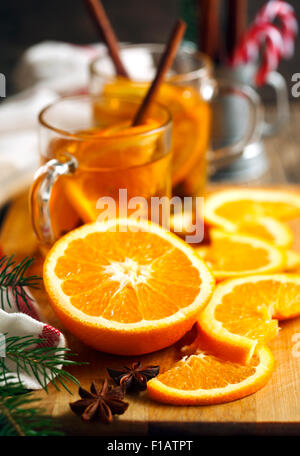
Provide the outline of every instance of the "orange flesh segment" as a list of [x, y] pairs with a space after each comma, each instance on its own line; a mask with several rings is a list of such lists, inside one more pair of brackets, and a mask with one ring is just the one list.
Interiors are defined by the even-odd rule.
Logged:
[[257, 283], [247, 283], [235, 286], [233, 290], [222, 298], [222, 302], [215, 308], [215, 320], [222, 322], [223, 327], [233, 334], [241, 335], [251, 339], [264, 341], [269, 340], [276, 336], [278, 329], [277, 321], [271, 319], [271, 297], [275, 295], [277, 283], [270, 281], [261, 281]]
[[192, 355], [186, 359], [184, 358], [178, 362], [170, 369], [158, 377], [161, 383], [179, 390], [189, 390], [221, 388], [226, 387], [227, 385], [239, 383], [251, 376], [255, 374], [255, 367], [258, 363], [257, 356], [253, 356], [250, 365], [243, 365], [222, 359], [209, 353], [201, 352], [198, 354]]
[[255, 223], [245, 223], [240, 225], [240, 227], [242, 231], [250, 235], [256, 236], [266, 240], [270, 242], [274, 242], [274, 237], [270, 231], [261, 224]]
[[[264, 324], [264, 320], [268, 312], [273, 318], [284, 319], [300, 314], [300, 281], [297, 283], [289, 281], [285, 282], [269, 279], [237, 285], [231, 293], [223, 297], [222, 302], [215, 310], [215, 316], [216, 320], [221, 321], [223, 326], [233, 333], [244, 335], [250, 338], [255, 339], [265, 338], [270, 339], [273, 330], [277, 324], [275, 320], [271, 320]], [[243, 314], [243, 319], [239, 316]]]
[[[64, 293], [70, 297], [72, 305], [88, 315], [99, 316], [109, 320], [124, 323], [132, 323], [144, 320], [156, 320], [166, 317], [191, 304], [199, 292], [199, 274], [185, 255], [178, 249], [172, 247], [170, 243], [151, 233], [139, 232], [139, 243], [134, 233], [121, 233], [100, 232], [88, 235], [84, 238], [72, 241], [65, 251], [64, 256], [59, 258], [54, 273], [63, 281], [62, 286]], [[133, 284], [122, 280], [132, 267], [136, 268], [133, 274]], [[170, 270], [172, 270], [172, 279], [170, 283]], [[124, 252], [130, 252], [130, 256]]]
[[262, 216], [267, 216], [282, 220], [287, 220], [299, 215], [299, 210], [293, 206], [279, 201], [275, 202], [271, 202], [263, 201], [262, 203], [249, 200], [239, 200], [237, 201], [224, 202], [221, 206], [216, 209], [216, 214], [238, 224], [242, 220], [249, 220], [252, 218]]
[[277, 281], [276, 285], [273, 296], [276, 296], [276, 299], [273, 312], [273, 317], [275, 318], [282, 319], [291, 318], [300, 314], [300, 284], [292, 283], [278, 283]]
[[241, 242], [239, 242], [233, 238], [232, 241], [227, 238], [223, 238], [219, 239], [213, 239], [212, 246], [208, 248], [205, 254], [205, 258], [212, 266], [215, 271], [220, 270], [237, 271], [254, 270], [265, 265], [269, 264], [269, 255], [264, 249]]

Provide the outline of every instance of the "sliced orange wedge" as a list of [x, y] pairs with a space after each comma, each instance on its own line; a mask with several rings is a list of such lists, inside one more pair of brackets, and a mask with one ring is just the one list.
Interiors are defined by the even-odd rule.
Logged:
[[230, 359], [243, 363], [249, 362], [258, 344], [267, 342], [276, 336], [278, 329], [278, 323], [276, 319], [286, 319], [300, 315], [300, 275], [282, 274], [254, 276], [230, 280], [218, 285], [210, 302], [200, 315], [199, 324], [207, 340], [208, 345], [217, 353]]
[[279, 247], [288, 248], [292, 246], [293, 240], [293, 235], [291, 229], [285, 223], [275, 219], [271, 217], [258, 217], [250, 221], [245, 221], [239, 222], [236, 226], [236, 231], [242, 234], [246, 234], [261, 238], [265, 240], [274, 244]]
[[269, 286], [269, 305], [271, 309], [272, 317], [279, 320], [285, 320], [300, 316], [300, 274], [276, 274], [268, 277], [264, 277], [258, 278], [254, 285], [254, 288], [264, 287], [266, 290]]
[[239, 234], [226, 233], [220, 230], [212, 229], [210, 232], [211, 244], [204, 248], [202, 247], [196, 250], [212, 269], [213, 273], [218, 280], [255, 274], [261, 274], [281, 271], [284, 269], [286, 260], [284, 251], [270, 243], [256, 237]]
[[206, 198], [205, 209], [205, 216], [207, 223], [221, 228], [226, 231], [236, 231], [236, 226], [242, 222], [248, 223], [254, 221], [259, 217], [271, 217], [280, 220], [288, 220], [300, 216], [300, 194], [294, 192], [278, 190], [271, 190], [249, 189], [237, 188], [233, 189], [223, 190], [213, 193]]
[[148, 395], [153, 399], [160, 402], [177, 405], [194, 405], [217, 404], [231, 401], [242, 398], [257, 391], [265, 385], [269, 379], [274, 369], [274, 359], [270, 350], [265, 346], [260, 347], [252, 359], [250, 364], [246, 366], [225, 359], [217, 356], [213, 353], [201, 347], [201, 337], [198, 341], [198, 347], [194, 354], [185, 357], [165, 372], [148, 382], [147, 387]]
[[50, 251], [45, 261], [44, 270], [44, 283], [53, 308], [67, 329], [88, 345], [106, 352], [127, 355], [147, 353], [166, 347], [181, 338], [194, 324], [200, 312], [211, 296], [214, 288], [214, 279], [207, 267], [191, 247], [174, 235], [153, 223], [128, 219], [116, 219], [108, 222], [98, 222], [85, 225], [71, 232], [59, 240]]

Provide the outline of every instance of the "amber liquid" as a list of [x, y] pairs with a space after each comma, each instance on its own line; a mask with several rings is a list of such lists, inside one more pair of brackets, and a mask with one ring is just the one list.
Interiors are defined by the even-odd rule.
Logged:
[[[115, 213], [110, 212], [109, 216], [119, 216], [130, 215], [141, 207], [138, 203], [124, 208], [124, 195], [129, 202], [133, 197], [141, 197], [147, 202], [149, 211], [151, 207], [150, 201], [151, 197], [171, 196], [171, 147], [168, 148], [162, 132], [153, 130], [159, 124], [159, 120], [150, 119], [146, 125], [132, 129], [127, 128], [129, 112], [108, 110], [107, 106], [100, 105], [94, 107], [99, 126], [76, 133], [81, 140], [67, 139], [55, 139], [50, 142], [46, 159], [55, 158], [61, 161], [66, 151], [78, 160], [78, 167], [73, 175], [61, 177], [54, 186], [50, 203], [50, 216], [55, 236], [58, 237], [81, 224], [96, 221], [104, 213], [114, 209], [111, 199], [115, 202]], [[105, 119], [105, 125], [100, 123], [100, 118]], [[147, 136], [142, 134], [151, 128]], [[122, 201], [120, 202], [120, 188], [122, 192]], [[150, 211], [144, 216], [151, 217]]]
[[[211, 109], [209, 104], [200, 96], [199, 91], [194, 88], [186, 86], [178, 86], [167, 83], [161, 87], [157, 101], [168, 107], [171, 113], [173, 122], [173, 141], [172, 180], [172, 191], [173, 195], [182, 196], [199, 196], [203, 195], [206, 181], [206, 163], [210, 137], [211, 117]], [[109, 95], [127, 96], [130, 95], [143, 96], [147, 90], [148, 84], [133, 82], [123, 78], [119, 78], [104, 86], [103, 93]]]

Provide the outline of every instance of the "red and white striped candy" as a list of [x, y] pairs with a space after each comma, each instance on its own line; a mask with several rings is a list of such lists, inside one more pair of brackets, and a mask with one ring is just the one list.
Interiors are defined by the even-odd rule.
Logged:
[[[267, 3], [259, 12], [253, 24], [244, 36], [242, 41], [234, 53], [231, 64], [236, 65], [257, 60], [261, 49], [263, 49], [262, 58], [256, 77], [256, 84], [261, 85], [265, 82], [269, 72], [276, 69], [282, 57], [288, 58], [294, 53], [294, 44], [298, 28], [297, 22], [293, 7], [281, 0], [272, 0]], [[280, 29], [272, 23], [277, 17], [281, 23]]]
[[262, 55], [262, 61], [257, 72], [255, 81], [258, 85], [262, 85], [265, 81], [269, 72], [275, 70], [279, 63], [283, 50], [283, 40], [280, 31], [273, 24], [267, 23], [254, 23], [245, 36], [242, 43], [237, 50], [233, 58], [233, 64], [235, 65], [243, 63], [247, 63], [258, 59], [261, 47], [264, 46], [264, 51]]
[[283, 41], [283, 50], [282, 54], [284, 58], [289, 58], [293, 55], [295, 39], [298, 31], [298, 26], [296, 17], [294, 11], [293, 7], [287, 3], [281, 0], [274, 0], [268, 2], [259, 12], [255, 20], [256, 23], [266, 23], [264, 22], [273, 23], [277, 17], [280, 21], [281, 25], [280, 29]]

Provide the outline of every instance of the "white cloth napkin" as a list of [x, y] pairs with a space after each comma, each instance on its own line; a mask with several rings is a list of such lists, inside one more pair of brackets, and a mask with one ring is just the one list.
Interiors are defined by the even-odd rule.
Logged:
[[0, 195], [0, 205], [2, 205], [19, 192], [26, 188], [32, 180], [33, 174], [38, 165], [38, 144], [37, 121], [37, 114], [43, 107], [57, 98], [57, 94], [54, 92], [45, 88], [35, 88], [29, 89], [14, 97], [3, 102], [0, 106], [0, 186], [1, 190]]
[[90, 61], [105, 47], [100, 44], [93, 44], [84, 46], [80, 46], [62, 42], [54, 41], [46, 41], [33, 46], [26, 50], [17, 65], [14, 76], [15, 83], [18, 90], [23, 90], [31, 86], [45, 87], [63, 95], [71, 94], [86, 89], [88, 84], [89, 70], [88, 70]]
[[[36, 302], [27, 289], [27, 294], [33, 298], [28, 307], [22, 299], [18, 298], [19, 310], [16, 303], [16, 299], [9, 290], [9, 300], [11, 308], [6, 299], [4, 303], [3, 310], [0, 308], [0, 334], [1, 338], [0, 355], [4, 360], [4, 362], [11, 373], [13, 377], [17, 378], [16, 369], [16, 364], [10, 360], [6, 358], [6, 345], [5, 341], [7, 337], [20, 336], [30, 336], [33, 338], [41, 339], [41, 343], [37, 346], [65, 347], [66, 343], [63, 335], [60, 331], [41, 321], [43, 318]], [[20, 372], [20, 378], [25, 388], [36, 390], [42, 388], [34, 376], [27, 373], [22, 370]]]

